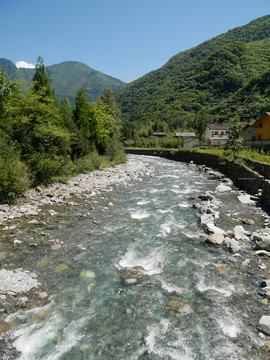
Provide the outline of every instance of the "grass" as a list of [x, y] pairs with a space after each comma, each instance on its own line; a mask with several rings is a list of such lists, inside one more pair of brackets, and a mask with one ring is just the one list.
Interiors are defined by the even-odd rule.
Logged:
[[[270, 154], [268, 151], [267, 153], [262, 150], [253, 149], [246, 147], [245, 147], [237, 153], [237, 157], [240, 158], [248, 159], [263, 163], [270, 164]], [[208, 147], [206, 148], [201, 148], [195, 149], [199, 152], [213, 154], [220, 156], [224, 156], [224, 148], [222, 147]], [[229, 159], [232, 156], [228, 156]]]

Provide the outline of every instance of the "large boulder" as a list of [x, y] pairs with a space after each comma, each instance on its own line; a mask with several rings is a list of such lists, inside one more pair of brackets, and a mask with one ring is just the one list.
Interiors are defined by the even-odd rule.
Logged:
[[224, 230], [223, 230], [220, 228], [210, 223], [206, 224], [205, 228], [205, 232], [208, 234], [221, 233], [222, 235], [224, 234]]
[[223, 193], [230, 192], [232, 190], [231, 187], [222, 183], [221, 183], [216, 187], [215, 191], [219, 193]]
[[206, 213], [202, 214], [200, 217], [201, 225], [205, 225], [210, 224], [210, 223], [214, 225], [215, 223], [215, 218], [212, 214]]
[[259, 321], [258, 325], [258, 329], [267, 335], [270, 336], [270, 316], [266, 315], [263, 315]]
[[270, 235], [266, 233], [260, 233], [254, 232], [253, 234], [252, 232], [251, 241], [252, 239], [255, 243], [255, 249], [262, 250], [270, 251]]
[[237, 226], [236, 225], [234, 229], [235, 239], [237, 240], [241, 240], [245, 232], [245, 229], [242, 227], [244, 226], [238, 225]]
[[206, 240], [207, 243], [210, 243], [214, 245], [222, 245], [224, 241], [224, 235], [221, 233], [212, 233], [214, 234], [210, 234]]
[[241, 249], [241, 248], [236, 240], [232, 238], [226, 237], [224, 240], [224, 245], [229, 248], [230, 251], [234, 253], [238, 253]]
[[10, 292], [16, 294], [24, 292], [29, 292], [33, 288], [38, 288], [41, 284], [37, 280], [37, 275], [27, 270], [20, 269], [12, 270], [0, 269], [0, 293], [6, 293]]
[[254, 204], [255, 202], [255, 201], [251, 199], [250, 195], [246, 194], [241, 194], [236, 198], [243, 204]]
[[206, 223], [205, 231], [208, 235], [208, 237], [206, 240], [206, 242], [216, 245], [220, 245], [223, 244], [224, 240], [224, 230], [210, 223], [208, 223], [207, 225]]

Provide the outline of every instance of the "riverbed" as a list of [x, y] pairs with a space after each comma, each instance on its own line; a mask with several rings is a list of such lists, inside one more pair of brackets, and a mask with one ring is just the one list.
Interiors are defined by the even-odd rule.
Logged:
[[[268, 229], [269, 217], [254, 201], [244, 204], [238, 200], [240, 193], [231, 183], [227, 191], [216, 191], [223, 178], [196, 166], [158, 158], [130, 155], [128, 162], [129, 169], [95, 173], [96, 182], [87, 176], [77, 178], [64, 188], [57, 184], [48, 189], [40, 189], [28, 195], [27, 202], [21, 205], [22, 212], [30, 204], [34, 213], [21, 212], [15, 208], [8, 213], [11, 219], [4, 219], [1, 230], [0, 252], [1, 268], [6, 278], [12, 271], [20, 284], [29, 286], [21, 292], [8, 285], [1, 293], [1, 313], [2, 339], [0, 343], [0, 355], [5, 359], [37, 360], [126, 359], [150, 360], [159, 359], [194, 359], [198, 360], [245, 359], [268, 359], [267, 344], [270, 336], [257, 327], [262, 316], [270, 314], [267, 296], [262, 295], [260, 283], [269, 277], [269, 257], [255, 255], [251, 235], [263, 228]], [[246, 232], [238, 241], [240, 251], [233, 251], [227, 246], [210, 244], [196, 204], [206, 204], [214, 206], [215, 226], [233, 233], [236, 226], [242, 226]], [[252, 220], [249, 224], [242, 222], [247, 219]]]

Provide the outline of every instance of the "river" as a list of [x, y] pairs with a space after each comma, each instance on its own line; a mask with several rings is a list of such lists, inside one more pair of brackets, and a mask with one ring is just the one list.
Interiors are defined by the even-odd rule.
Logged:
[[[75, 206], [64, 204], [48, 206], [29, 224], [23, 218], [15, 220], [17, 238], [26, 240], [24, 246], [15, 250], [9, 235], [3, 235], [0, 245], [8, 254], [1, 263], [5, 269], [23, 268], [37, 274], [37, 279], [48, 296], [45, 300], [18, 310], [6, 317], [5, 321], [13, 325], [9, 335], [0, 342], [0, 349], [3, 359], [38, 360], [123, 360], [192, 359], [196, 360], [255, 359], [267, 359], [267, 354], [262, 350], [264, 343], [270, 338], [257, 330], [256, 325], [263, 314], [267, 313], [268, 306], [262, 303], [262, 298], [258, 295], [259, 283], [265, 275], [268, 259], [252, 256], [252, 244], [245, 244], [239, 254], [230, 253], [226, 247], [206, 244], [203, 229], [193, 207], [196, 195], [215, 190], [218, 182], [194, 166], [153, 157], [139, 157], [143, 161], [155, 168], [154, 174], [129, 183], [112, 186], [94, 198], [77, 199]], [[243, 217], [252, 217], [255, 221], [255, 226], [244, 226], [250, 231], [261, 228], [266, 216], [262, 210], [254, 205], [244, 205], [237, 200], [238, 190], [234, 188], [230, 193], [215, 194], [221, 206], [217, 225], [227, 230], [233, 230]], [[250, 260], [249, 266], [241, 266], [246, 259]], [[48, 240], [54, 245], [48, 247]], [[136, 160], [136, 155], [129, 158]]]

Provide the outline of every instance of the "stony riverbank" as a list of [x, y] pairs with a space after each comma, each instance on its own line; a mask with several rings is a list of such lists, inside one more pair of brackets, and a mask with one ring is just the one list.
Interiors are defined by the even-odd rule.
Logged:
[[[261, 300], [261, 304], [266, 305], [265, 312], [256, 325], [258, 330], [269, 338], [270, 334], [270, 314], [268, 310], [270, 299], [270, 227], [270, 218], [266, 213], [262, 213], [264, 220], [261, 228], [253, 229], [257, 226], [256, 219], [245, 217], [245, 214], [238, 214], [234, 209], [234, 216], [239, 218], [237, 224], [231, 229], [223, 229], [217, 225], [222, 204], [219, 198], [219, 195], [236, 191], [238, 201], [244, 204], [248, 207], [250, 204], [254, 206], [259, 197], [249, 195], [242, 191], [233, 189], [232, 181], [224, 176], [224, 175], [205, 166], [199, 166], [200, 170], [208, 174], [210, 178], [219, 180], [219, 184], [216, 188], [214, 192], [208, 192], [195, 197], [196, 201], [193, 206], [196, 210], [202, 226], [204, 230], [203, 239], [207, 244], [215, 246], [224, 246], [233, 257], [239, 259], [239, 270], [251, 274], [256, 277], [258, 286], [256, 290]], [[265, 349], [270, 352], [270, 341], [266, 337]], [[227, 272], [225, 266], [219, 270]], [[228, 212], [227, 216], [232, 215]]]
[[[154, 172], [153, 168], [149, 167], [142, 161], [132, 159], [123, 164], [113, 167], [106, 168], [101, 170], [97, 170], [87, 174], [81, 174], [73, 178], [66, 184], [59, 184], [61, 183], [52, 184], [46, 188], [38, 187], [29, 191], [20, 199], [16, 205], [0, 205], [0, 225], [5, 223], [5, 230], [9, 229], [8, 221], [25, 216], [34, 216], [39, 214], [42, 206], [46, 205], [59, 204], [69, 202], [71, 198], [83, 198], [92, 197], [98, 194], [109, 186], [121, 184], [127, 186], [129, 181], [140, 180], [145, 176], [149, 176]], [[71, 201], [70, 206], [75, 205]]]

